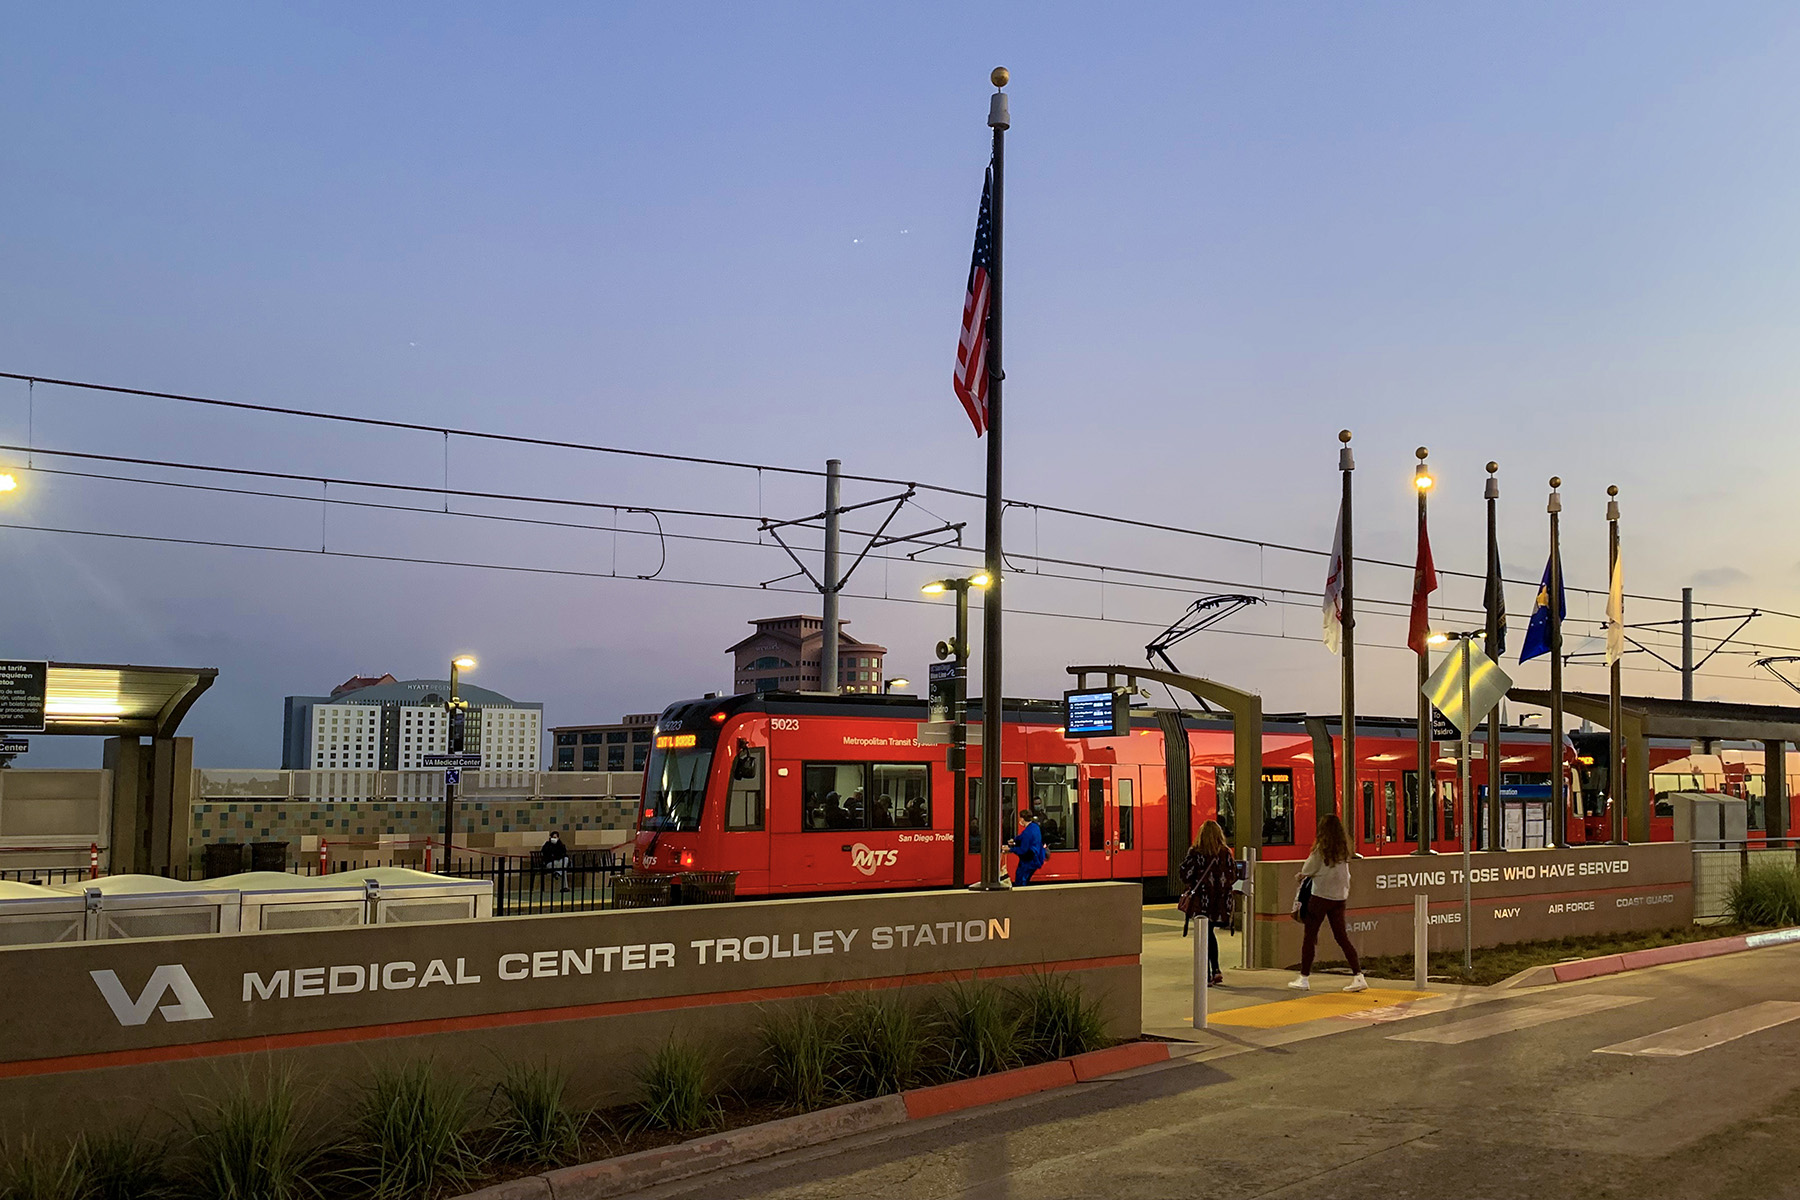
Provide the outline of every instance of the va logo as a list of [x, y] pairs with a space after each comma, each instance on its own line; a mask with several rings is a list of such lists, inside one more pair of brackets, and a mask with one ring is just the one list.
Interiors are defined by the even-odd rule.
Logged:
[[884, 850], [872, 849], [861, 843], [856, 843], [852, 848], [852, 866], [867, 877], [873, 875], [877, 869], [883, 866], [891, 867], [897, 864], [897, 851], [892, 849]]
[[[129, 1027], [145, 1025], [154, 1011], [159, 1011], [167, 1022], [211, 1019], [213, 1015], [184, 967], [180, 965], [163, 965], [155, 968], [140, 995], [134, 999], [126, 990], [113, 970], [90, 971], [90, 975], [121, 1025]], [[162, 1004], [163, 997], [173, 993], [173, 1003]]]

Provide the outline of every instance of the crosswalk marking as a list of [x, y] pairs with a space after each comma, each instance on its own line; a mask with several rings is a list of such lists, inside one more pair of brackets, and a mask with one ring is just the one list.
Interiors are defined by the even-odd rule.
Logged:
[[1647, 1057], [1680, 1057], [1693, 1054], [1800, 1018], [1800, 1002], [1765, 1001], [1635, 1039], [1600, 1048], [1594, 1052]]
[[1460, 1044], [1555, 1021], [1639, 1003], [1648, 998], [1640, 996], [1585, 994], [1552, 998], [1541, 1003], [1511, 1006], [1502, 1011], [1427, 1029], [1419, 1029], [1388, 1035], [1388, 1040], [1423, 1042], [1441, 1044]]
[[1276, 1028], [1424, 999], [1437, 994], [1430, 992], [1371, 988], [1361, 992], [1324, 991], [1306, 994], [1293, 999], [1228, 1009], [1210, 1014], [1210, 1024], [1265, 1029]]

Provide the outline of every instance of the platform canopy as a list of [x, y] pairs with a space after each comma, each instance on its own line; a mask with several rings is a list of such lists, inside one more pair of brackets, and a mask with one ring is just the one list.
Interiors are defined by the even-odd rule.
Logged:
[[[1620, 703], [1627, 722], [1641, 722], [1645, 736], [1701, 740], [1784, 741], [1800, 743], [1800, 707], [1633, 696], [1623, 696]], [[1570, 714], [1606, 728], [1609, 720], [1609, 698], [1604, 694], [1564, 692], [1564, 709]], [[1548, 708], [1552, 700], [1549, 691], [1514, 688], [1507, 694], [1513, 702]]]
[[45, 700], [45, 735], [171, 738], [193, 704], [217, 678], [218, 668], [191, 668], [49, 662]]

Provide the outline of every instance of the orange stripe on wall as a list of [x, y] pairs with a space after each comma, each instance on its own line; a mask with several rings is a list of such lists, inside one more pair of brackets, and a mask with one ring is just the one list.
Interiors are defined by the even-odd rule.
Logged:
[[420, 1020], [315, 1031], [256, 1036], [199, 1043], [0, 1063], [0, 1079], [189, 1060], [263, 1051], [295, 1049], [443, 1033], [453, 1033], [721, 1005], [752, 1003], [861, 991], [952, 982], [969, 977], [995, 978], [1044, 971], [1092, 970], [1139, 965], [1139, 955], [1120, 955], [985, 969], [974, 972], [945, 971], [709, 993]]

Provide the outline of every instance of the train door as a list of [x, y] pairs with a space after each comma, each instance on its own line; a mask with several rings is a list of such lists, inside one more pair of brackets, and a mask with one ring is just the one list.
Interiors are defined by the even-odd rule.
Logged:
[[1081, 878], [1087, 880], [1114, 879], [1139, 879], [1143, 877], [1143, 854], [1138, 817], [1138, 771], [1129, 767], [1091, 766], [1084, 769], [1081, 781], [1082, 800], [1079, 820], [1082, 830], [1080, 846]]
[[1142, 832], [1139, 820], [1139, 773], [1136, 768], [1122, 767], [1115, 770], [1112, 792], [1111, 829], [1113, 844], [1112, 879], [1140, 879], [1144, 877], [1144, 851], [1141, 844]]
[[1364, 855], [1392, 854], [1401, 851], [1399, 833], [1401, 780], [1398, 772], [1371, 769], [1359, 781], [1362, 805], [1360, 834]]
[[[969, 830], [968, 843], [969, 857], [965, 876], [973, 883], [981, 879], [980, 858], [983, 843], [985, 800], [984, 781], [978, 777], [970, 777], [967, 781], [967, 814]], [[1002, 810], [1002, 869], [1009, 877], [1013, 872], [1014, 863], [1004, 851], [1005, 842], [1016, 833], [1018, 826], [1018, 800], [1020, 785], [1017, 774], [1003, 774], [1001, 794]]]

